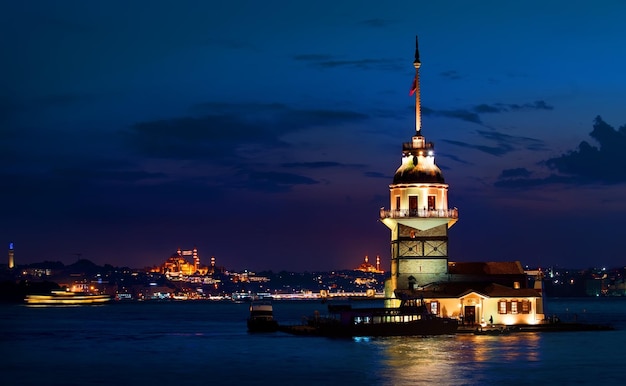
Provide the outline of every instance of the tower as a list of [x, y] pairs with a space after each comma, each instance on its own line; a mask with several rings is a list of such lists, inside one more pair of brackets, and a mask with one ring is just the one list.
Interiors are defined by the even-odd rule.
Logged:
[[8, 256], [8, 268], [10, 269], [14, 268], [15, 264], [14, 257], [14, 243], [12, 242], [9, 243]]
[[[390, 189], [390, 209], [380, 208], [380, 219], [391, 231], [391, 274], [385, 285], [385, 295], [387, 299], [394, 298], [394, 291], [398, 289], [415, 289], [426, 284], [448, 279], [448, 230], [458, 220], [458, 212], [456, 208], [448, 209], [448, 187], [439, 168], [435, 162], [434, 143], [426, 141], [421, 131], [421, 107], [419, 77], [420, 62], [417, 38], [414, 64], [415, 76], [410, 94], [415, 96], [415, 133], [409, 142], [403, 143], [401, 165], [396, 171]], [[394, 306], [393, 302], [388, 302], [388, 306]]]

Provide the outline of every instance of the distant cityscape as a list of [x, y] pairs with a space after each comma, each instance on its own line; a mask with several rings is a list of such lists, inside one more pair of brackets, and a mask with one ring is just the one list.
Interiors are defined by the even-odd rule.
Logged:
[[[91, 294], [107, 294], [117, 300], [244, 300], [258, 295], [282, 299], [312, 299], [330, 297], [382, 297], [385, 281], [390, 275], [380, 268], [380, 257], [376, 257], [373, 265], [367, 257], [352, 269], [322, 272], [233, 271], [217, 264], [215, 257], [210, 257], [210, 265], [201, 265], [197, 248], [186, 250], [179, 249], [159, 265], [142, 269], [125, 267], [99, 266], [86, 259], [80, 259], [69, 265], [51, 261], [22, 265], [16, 264], [14, 250], [9, 248], [8, 263], [0, 269], [0, 300], [19, 302], [28, 294], [43, 293], [58, 289]], [[537, 270], [542, 272], [544, 296], [553, 297], [626, 296], [626, 267], [574, 269], [557, 267], [537, 268], [525, 267], [529, 278], [535, 279]]]

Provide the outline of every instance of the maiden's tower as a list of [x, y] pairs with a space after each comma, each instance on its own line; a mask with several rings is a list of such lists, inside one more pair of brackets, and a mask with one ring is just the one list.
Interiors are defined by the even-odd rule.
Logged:
[[380, 220], [391, 230], [391, 258], [390, 276], [385, 285], [386, 306], [397, 307], [400, 297], [410, 296], [423, 298], [430, 306], [431, 312], [444, 317], [457, 317], [465, 323], [484, 323], [485, 319], [500, 324], [533, 324], [543, 319], [543, 307], [539, 279], [537, 289], [529, 288], [535, 285], [527, 276], [519, 262], [450, 262], [448, 254], [448, 230], [457, 222], [459, 214], [457, 208], [448, 206], [448, 185], [435, 161], [435, 148], [433, 142], [428, 142], [422, 132], [420, 83], [419, 72], [421, 65], [417, 37], [414, 63], [415, 75], [410, 94], [415, 97], [415, 132], [410, 141], [402, 144], [402, 159], [390, 185], [389, 208], [380, 208]]

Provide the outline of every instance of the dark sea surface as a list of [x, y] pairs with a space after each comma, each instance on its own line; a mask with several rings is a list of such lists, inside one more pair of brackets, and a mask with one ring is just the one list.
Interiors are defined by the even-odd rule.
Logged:
[[[521, 333], [504, 336], [477, 336], [472, 334], [438, 337], [413, 337], [337, 339], [292, 336], [282, 333], [248, 334], [245, 323], [249, 305], [244, 303], [198, 301], [117, 303], [99, 306], [47, 307], [31, 307], [23, 305], [0, 305], [0, 385], [298, 385], [526, 385], [547, 384], [556, 385], [585, 384], [608, 385], [623, 384], [626, 378], [626, 298], [549, 299], [545, 301], [547, 314], [557, 314], [561, 319], [613, 324], [616, 331], [552, 333]], [[282, 323], [299, 323], [303, 317], [317, 310], [324, 314], [327, 305], [310, 301], [274, 301], [275, 318]]]

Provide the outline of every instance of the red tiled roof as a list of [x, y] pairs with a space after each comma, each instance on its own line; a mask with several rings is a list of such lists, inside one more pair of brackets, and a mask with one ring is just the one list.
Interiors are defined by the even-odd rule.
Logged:
[[451, 274], [478, 275], [511, 275], [524, 274], [524, 271], [519, 261], [512, 262], [448, 262], [448, 273]]

